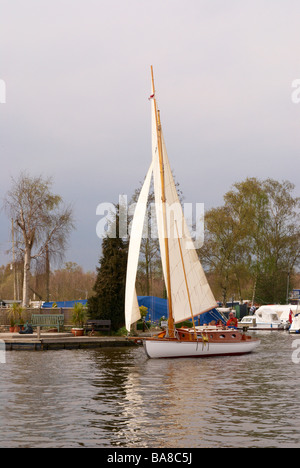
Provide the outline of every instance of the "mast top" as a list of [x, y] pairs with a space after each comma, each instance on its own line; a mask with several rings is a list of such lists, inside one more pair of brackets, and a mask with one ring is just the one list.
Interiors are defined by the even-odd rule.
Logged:
[[154, 78], [154, 74], [153, 67], [151, 64], [151, 70], [152, 84], [153, 91], [155, 92]]

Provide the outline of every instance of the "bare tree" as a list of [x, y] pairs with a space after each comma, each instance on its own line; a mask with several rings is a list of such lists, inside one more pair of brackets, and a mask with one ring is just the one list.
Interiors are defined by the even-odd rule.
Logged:
[[9, 215], [14, 221], [17, 230], [19, 230], [22, 241], [17, 244], [23, 258], [24, 264], [23, 287], [23, 297], [22, 302], [24, 307], [28, 305], [29, 277], [30, 277], [31, 261], [44, 256], [49, 261], [50, 255], [56, 253], [62, 256], [70, 233], [74, 227], [72, 211], [72, 207], [64, 207], [61, 196], [51, 193], [52, 178], [43, 179], [42, 176], [36, 177], [31, 177], [25, 173], [22, 173], [18, 180], [12, 179], [12, 188], [7, 194], [4, 202], [6, 210]]

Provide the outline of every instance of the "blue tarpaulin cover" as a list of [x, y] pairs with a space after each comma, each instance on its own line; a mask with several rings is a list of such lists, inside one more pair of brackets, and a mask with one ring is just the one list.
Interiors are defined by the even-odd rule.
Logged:
[[213, 321], [218, 322], [216, 321], [221, 320], [223, 324], [226, 324], [226, 321], [222, 315], [215, 309], [212, 310], [203, 314], [199, 316], [200, 320], [200, 326], [203, 326], [204, 324], [208, 325], [209, 323]]
[[152, 296], [138, 296], [138, 302], [140, 307], [142, 306], [147, 307], [148, 311], [146, 318], [147, 322], [150, 318], [152, 322], [160, 321], [159, 320], [164, 316], [166, 319], [168, 316], [168, 303], [167, 299], [163, 299]]
[[76, 303], [82, 303], [85, 307], [87, 304], [87, 300], [73, 300], [75, 301], [70, 301], [52, 302], [45, 302], [42, 307], [43, 308], [53, 308], [53, 305], [56, 304], [57, 306], [57, 308], [73, 308]]
[[[138, 296], [138, 300], [139, 306], [147, 307], [148, 311], [146, 318], [146, 321], [150, 320], [153, 322], [157, 322], [163, 317], [168, 318], [168, 300], [152, 296]], [[217, 322], [218, 320], [222, 320], [223, 323], [227, 323], [224, 318], [216, 309], [214, 309], [201, 315], [195, 318], [196, 325], [201, 325], [208, 324], [213, 321]], [[55, 302], [58, 308], [73, 308], [76, 303], [82, 303], [83, 305], [87, 305], [87, 300], [76, 300], [72, 301], [67, 301]], [[46, 302], [42, 305], [44, 309], [51, 308], [53, 307], [54, 302]]]
[[[162, 316], [168, 318], [168, 303], [167, 299], [163, 299], [151, 296], [138, 296], [138, 300], [139, 306], [144, 306], [148, 308], [148, 313], [145, 320], [151, 319], [152, 322], [156, 322], [160, 320]], [[208, 324], [213, 321], [218, 322], [216, 321], [221, 320], [224, 324], [226, 322], [223, 316], [215, 309], [205, 313], [195, 318], [196, 325], [201, 325]], [[198, 322], [200, 318], [200, 323]]]

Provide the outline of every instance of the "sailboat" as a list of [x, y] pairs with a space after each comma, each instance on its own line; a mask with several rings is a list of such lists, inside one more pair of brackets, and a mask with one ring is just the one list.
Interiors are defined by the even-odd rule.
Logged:
[[[203, 357], [221, 355], [238, 355], [252, 352], [261, 342], [235, 329], [213, 326], [197, 327], [194, 318], [215, 308], [217, 304], [209, 285], [195, 249], [181, 205], [169, 162], [161, 125], [160, 112], [157, 107], [156, 92], [154, 82], [153, 66], [151, 67], [152, 91], [150, 96], [152, 119], [152, 160], [137, 203], [132, 223], [128, 257], [125, 302], [125, 311], [126, 327], [129, 333], [132, 325], [141, 318], [139, 309], [135, 285], [148, 198], [152, 176], [154, 187], [156, 220], [164, 278], [167, 292], [169, 313], [167, 329], [157, 335], [142, 339], [147, 356], [151, 358]], [[192, 321], [192, 328], [176, 328], [176, 324], [181, 323], [187, 320]]]

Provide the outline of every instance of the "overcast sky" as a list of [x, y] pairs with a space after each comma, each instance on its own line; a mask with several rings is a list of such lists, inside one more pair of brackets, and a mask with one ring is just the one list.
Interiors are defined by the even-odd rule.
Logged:
[[[144, 178], [151, 160], [150, 95], [150, 65], [154, 66], [157, 95], [170, 162], [187, 202], [204, 202], [206, 209], [222, 204], [223, 196], [234, 183], [249, 177], [287, 179], [296, 185], [295, 195], [299, 196], [300, 160], [299, 155], [300, 105], [292, 101], [292, 83], [300, 77], [300, 0], [37, 0], [0, 0], [0, 80], [6, 84], [6, 103], [0, 105], [1, 200], [11, 185], [11, 177], [17, 178], [23, 169], [33, 175], [53, 176], [53, 190], [74, 206], [77, 228], [71, 238], [66, 260], [76, 262], [88, 270], [95, 270], [100, 254], [100, 242], [96, 235], [96, 206], [103, 202], [117, 202], [120, 194], [127, 194], [129, 198]], [[3, 210], [0, 214], [0, 265], [11, 261], [5, 254], [10, 238], [10, 224]]]

